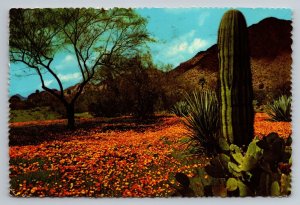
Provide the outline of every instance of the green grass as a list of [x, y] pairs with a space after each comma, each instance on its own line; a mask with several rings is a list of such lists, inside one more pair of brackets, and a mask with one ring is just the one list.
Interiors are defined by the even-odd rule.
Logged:
[[78, 118], [93, 118], [93, 116], [88, 112], [84, 112], [82, 113], [75, 113], [75, 117]]
[[[36, 108], [25, 110], [11, 110], [10, 113], [10, 122], [23, 122], [30, 121], [45, 120], [49, 120], [62, 119], [62, 115], [52, 110], [48, 107], [36, 107]], [[92, 116], [91, 114], [87, 112], [82, 112], [84, 113], [75, 113], [75, 118], [92, 118]]]
[[10, 113], [10, 122], [24, 122], [28, 121], [45, 120], [50, 120], [59, 119], [63, 117], [59, 114], [53, 111], [48, 107], [36, 107], [36, 108], [25, 110], [11, 110]]

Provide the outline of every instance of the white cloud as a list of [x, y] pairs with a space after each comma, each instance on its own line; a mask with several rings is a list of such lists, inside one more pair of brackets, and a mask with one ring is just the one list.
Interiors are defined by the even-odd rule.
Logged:
[[206, 20], [210, 15], [209, 12], [204, 12], [202, 13], [201, 13], [198, 19], [198, 24], [199, 26], [203, 26]]
[[80, 80], [82, 77], [81, 73], [77, 72], [75, 73], [68, 74], [62, 75], [63, 74], [58, 74], [58, 78], [63, 82], [71, 81], [76, 80]]
[[[48, 87], [55, 81], [53, 80], [44, 80], [44, 84], [47, 88]], [[42, 87], [42, 83], [41, 84], [40, 82], [39, 87]]]
[[186, 42], [180, 42], [179, 44], [175, 44], [175, 45], [169, 48], [166, 54], [166, 55], [170, 57], [171, 56], [173, 56], [181, 52], [185, 51], [188, 47], [188, 43]]
[[[193, 54], [197, 52], [201, 49], [205, 48], [208, 44], [209, 43], [205, 40], [200, 38], [193, 38], [189, 37], [185, 39], [187, 40], [177, 40], [170, 44], [172, 45], [168, 46], [165, 52], [166, 57], [170, 57], [175, 56], [179, 54]], [[185, 38], [181, 38], [179, 39], [183, 39]]]
[[206, 45], [207, 47], [207, 41], [203, 40], [199, 38], [195, 38], [189, 46], [188, 48], [188, 52], [192, 54], [199, 51], [200, 49], [205, 47]]
[[64, 59], [63, 61], [66, 62], [70, 62], [75, 61], [75, 59], [73, 55], [67, 55]]
[[161, 49], [159, 49], [156, 55], [159, 56], [158, 59], [163, 62], [166, 61], [163, 59], [168, 59], [168, 62], [172, 63], [175, 67], [181, 63], [189, 59], [198, 52], [205, 49], [209, 46], [209, 41], [198, 36], [196, 30], [192, 30], [184, 34], [161, 46]]
[[194, 36], [196, 32], [195, 30], [191, 30], [191, 31], [181, 37], [182, 39], [186, 39], [194, 37]]
[[164, 51], [166, 56], [169, 57], [171, 57], [183, 52], [184, 52], [188, 49], [189, 45], [188, 41], [192, 38], [193, 38], [196, 32], [195, 30], [191, 30], [191, 31], [175, 39], [168, 44], [170, 45], [166, 45], [166, 51]]
[[46, 87], [50, 86], [53, 82], [53, 80], [45, 80], [44, 83]]
[[56, 64], [56, 69], [60, 70], [70, 68], [68, 67], [73, 67], [77, 62], [76, 63], [76, 59], [74, 55], [69, 54], [65, 56], [58, 64], [57, 66]]

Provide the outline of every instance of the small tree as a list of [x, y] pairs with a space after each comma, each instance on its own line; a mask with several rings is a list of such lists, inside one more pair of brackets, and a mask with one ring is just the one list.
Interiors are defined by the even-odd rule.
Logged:
[[201, 89], [203, 89], [205, 84], [206, 84], [206, 81], [204, 77], [201, 77], [199, 80], [199, 84], [201, 87]]
[[[146, 29], [146, 20], [130, 9], [119, 9], [115, 8], [110, 10], [98, 9], [10, 9], [10, 56], [11, 62], [16, 63], [20, 62], [26, 65], [39, 76], [43, 89], [59, 99], [61, 103], [65, 106], [68, 122], [68, 127], [73, 128], [75, 123], [74, 116], [74, 104], [83, 91], [84, 87], [88, 84], [93, 77], [96, 69], [112, 64], [112, 59], [116, 56], [120, 56], [124, 55], [129, 56], [133, 55], [140, 50], [142, 44], [150, 39]], [[63, 84], [58, 73], [52, 63], [57, 53], [67, 51], [74, 55], [77, 61], [78, 65], [74, 70], [78, 69], [81, 74], [81, 80], [72, 94], [67, 97], [64, 92]], [[58, 85], [59, 89], [58, 91], [49, 88], [45, 83], [45, 72], [51, 75]]]
[[131, 85], [128, 85], [128, 87], [131, 87], [133, 96], [133, 114], [140, 118], [144, 118], [149, 116], [154, 113], [154, 105], [157, 99], [158, 95], [157, 88], [152, 84], [149, 72], [151, 69], [155, 69], [151, 59], [147, 58], [150, 56], [137, 56], [129, 60], [127, 64], [129, 72], [124, 76]]
[[98, 81], [102, 82], [98, 86], [104, 88], [96, 95], [106, 97], [99, 99], [90, 107], [92, 113], [96, 116], [114, 116], [132, 114], [140, 118], [144, 118], [150, 116], [154, 113], [155, 105], [159, 96], [161, 93], [158, 76], [151, 76], [158, 71], [152, 61], [151, 55], [147, 54], [145, 55], [138, 55], [134, 57], [118, 59], [114, 60], [114, 65], [110, 67], [105, 67], [95, 74], [96, 75], [93, 81]]

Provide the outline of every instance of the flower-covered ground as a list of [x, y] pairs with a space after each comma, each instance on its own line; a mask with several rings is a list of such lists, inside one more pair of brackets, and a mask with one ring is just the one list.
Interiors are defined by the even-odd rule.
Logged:
[[263, 113], [257, 113], [255, 116], [255, 121], [254, 125], [255, 131], [255, 135], [259, 137], [265, 136], [271, 132], [277, 132], [280, 136], [284, 138], [288, 138], [291, 134], [291, 130], [292, 130], [290, 122], [274, 122], [269, 120], [269, 116], [267, 114]]
[[[40, 122], [11, 123], [9, 156], [10, 154], [10, 172], [11, 184], [10, 193], [14, 196], [80, 196], [103, 197], [140, 197], [171, 196], [175, 191], [176, 183], [173, 176], [177, 172], [183, 172], [191, 177], [197, 174], [194, 168], [203, 167], [208, 160], [204, 157], [191, 156], [184, 152], [186, 146], [186, 130], [179, 118], [172, 116], [159, 116], [152, 120], [146, 121], [140, 121], [127, 117], [108, 119], [83, 119], [78, 121], [78, 128], [72, 132], [64, 129], [63, 120], [56, 120]], [[291, 124], [282, 122], [269, 122], [266, 114], [256, 114], [255, 123], [255, 134], [261, 136], [274, 131], [285, 137], [291, 135]]]

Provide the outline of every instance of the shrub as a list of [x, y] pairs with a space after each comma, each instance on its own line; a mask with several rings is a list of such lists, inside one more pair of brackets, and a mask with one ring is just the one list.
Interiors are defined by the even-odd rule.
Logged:
[[163, 103], [158, 101], [163, 99], [163, 93], [161, 83], [161, 74], [149, 60], [145, 61], [140, 55], [133, 58], [124, 60], [123, 64], [118, 66], [118, 71], [109, 71], [107, 76], [102, 76], [104, 79], [100, 85], [102, 88], [95, 94], [96, 98], [93, 102], [95, 103], [90, 106], [90, 112], [95, 116], [104, 116], [111, 117], [123, 115], [132, 115], [138, 118], [144, 118], [151, 117], [154, 113], [156, 107], [160, 107]]
[[291, 96], [287, 97], [286, 95], [282, 95], [276, 100], [272, 103], [267, 105], [266, 107], [266, 111], [268, 115], [272, 118], [273, 121], [283, 121], [290, 122], [291, 120], [291, 100], [292, 102]]
[[96, 102], [92, 102], [89, 106], [89, 111], [93, 117], [114, 117], [119, 116], [123, 114], [123, 105], [118, 97], [113, 95], [109, 95], [105, 93], [106, 94], [98, 98]]
[[189, 131], [189, 136], [190, 140], [189, 141], [195, 150], [196, 153], [205, 153], [209, 155], [215, 153], [218, 149], [219, 115], [219, 107], [217, 97], [214, 91], [194, 91], [192, 94], [186, 97], [186, 101], [189, 108], [189, 115], [185, 117], [184, 123], [186, 127]]
[[171, 112], [178, 116], [179, 117], [187, 116], [189, 113], [189, 107], [187, 102], [185, 101], [180, 101], [176, 103], [171, 110]]

